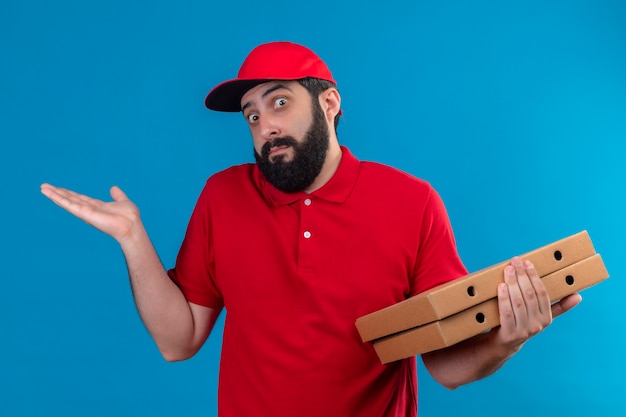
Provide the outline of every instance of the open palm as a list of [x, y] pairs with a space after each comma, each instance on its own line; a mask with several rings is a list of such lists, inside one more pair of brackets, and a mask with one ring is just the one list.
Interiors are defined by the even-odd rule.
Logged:
[[139, 211], [136, 206], [119, 187], [115, 186], [111, 188], [110, 193], [113, 199], [111, 202], [106, 202], [89, 197], [64, 188], [60, 188], [47, 184], [41, 184], [41, 192], [52, 201], [72, 214], [119, 241], [130, 234], [133, 226], [139, 219]]

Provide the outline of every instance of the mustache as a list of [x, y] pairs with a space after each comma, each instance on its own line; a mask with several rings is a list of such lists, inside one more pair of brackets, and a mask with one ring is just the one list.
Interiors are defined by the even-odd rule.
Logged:
[[299, 144], [293, 137], [289, 136], [282, 137], [276, 138], [271, 141], [267, 142], [263, 145], [261, 149], [261, 153], [262, 157], [266, 159], [269, 158], [269, 154], [272, 148], [276, 147], [287, 146], [291, 146], [295, 147]]

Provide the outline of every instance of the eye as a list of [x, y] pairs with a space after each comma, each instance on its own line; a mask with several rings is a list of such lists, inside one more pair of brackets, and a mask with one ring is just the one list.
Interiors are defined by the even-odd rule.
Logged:
[[287, 103], [287, 99], [284, 97], [280, 97], [274, 100], [274, 107], [276, 108], [280, 108], [286, 105]]
[[258, 121], [259, 117], [257, 113], [251, 113], [246, 117], [249, 123], [256, 123], [254, 122]]

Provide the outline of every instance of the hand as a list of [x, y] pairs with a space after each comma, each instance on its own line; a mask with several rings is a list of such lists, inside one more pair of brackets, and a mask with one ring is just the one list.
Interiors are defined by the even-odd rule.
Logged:
[[571, 309], [581, 301], [580, 295], [576, 294], [571, 295], [552, 305], [545, 287], [534, 267], [529, 261], [523, 261], [517, 257], [505, 269], [504, 283], [498, 287], [498, 300], [501, 326], [496, 329], [496, 338], [502, 345], [514, 350], [518, 349], [530, 338], [538, 333], [551, 324], [553, 318]]
[[110, 193], [114, 201], [110, 202], [105, 202], [65, 189], [55, 187], [49, 184], [41, 184], [41, 192], [52, 201], [72, 214], [119, 241], [130, 235], [135, 225], [139, 223], [139, 210], [118, 186], [111, 187]]

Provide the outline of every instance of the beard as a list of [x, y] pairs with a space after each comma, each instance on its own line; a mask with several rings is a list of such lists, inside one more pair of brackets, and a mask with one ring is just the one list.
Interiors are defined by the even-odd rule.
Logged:
[[[265, 143], [261, 149], [261, 155], [254, 149], [254, 154], [257, 165], [268, 182], [281, 191], [288, 193], [303, 191], [312, 184], [321, 171], [324, 164], [329, 146], [329, 129], [320, 105], [317, 101], [313, 99], [312, 122], [301, 143], [291, 136], [280, 137]], [[277, 155], [271, 162], [269, 155], [272, 148], [278, 146], [291, 146], [293, 155], [291, 161], [285, 161], [285, 154]]]

